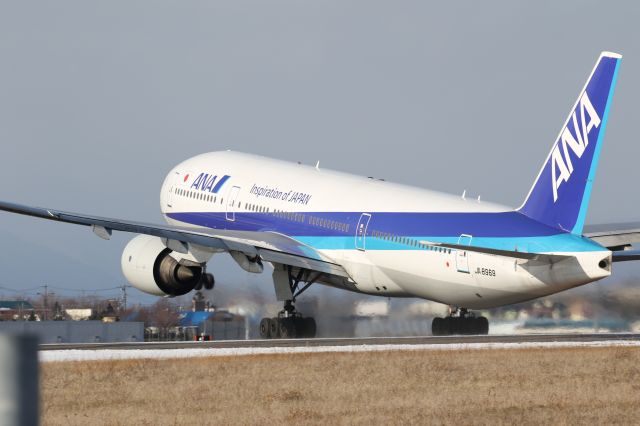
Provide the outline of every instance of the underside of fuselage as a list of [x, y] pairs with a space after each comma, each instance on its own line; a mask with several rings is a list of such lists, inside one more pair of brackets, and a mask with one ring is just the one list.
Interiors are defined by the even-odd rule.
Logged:
[[436, 252], [369, 251], [356, 253], [333, 253], [338, 259], [346, 258], [346, 268], [354, 279], [357, 290], [363, 293], [391, 297], [417, 297], [459, 307], [482, 309], [517, 303], [555, 293], [595, 281], [610, 275], [610, 263], [611, 253], [607, 251], [566, 253], [564, 260], [553, 263], [542, 260], [523, 260], [471, 252], [461, 253], [455, 250], [443, 250]]

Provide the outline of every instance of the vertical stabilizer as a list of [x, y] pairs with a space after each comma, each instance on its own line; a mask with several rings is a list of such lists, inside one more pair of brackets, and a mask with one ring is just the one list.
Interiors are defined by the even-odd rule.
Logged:
[[608, 52], [602, 52], [584, 87], [580, 93], [564, 124], [525, 201], [518, 211], [533, 219], [559, 229], [581, 235], [603, 140], [621, 58], [619, 54]]

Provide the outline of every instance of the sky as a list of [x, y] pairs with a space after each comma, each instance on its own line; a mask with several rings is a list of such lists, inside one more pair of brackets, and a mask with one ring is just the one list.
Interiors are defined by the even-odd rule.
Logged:
[[[633, 99], [640, 99], [640, 4], [632, 1], [452, 1], [448, 2], [398, 1], [153, 1], [119, 0], [96, 2], [66, 1], [0, 2], [0, 199], [70, 211], [160, 223], [159, 190], [164, 176], [176, 163], [202, 152], [230, 149], [312, 164], [319, 160], [322, 167], [448, 192], [468, 194], [515, 207], [521, 204], [601, 50], [624, 54], [587, 223], [640, 221], [635, 183], [640, 150], [635, 129], [637, 110]], [[31, 288], [46, 284], [80, 291], [114, 287], [124, 283], [118, 260], [130, 235], [117, 234], [108, 242], [98, 239], [86, 228], [0, 213], [0, 239], [2, 246], [0, 288]], [[218, 283], [272, 293], [269, 275], [249, 276], [225, 257], [213, 261]], [[632, 265], [615, 265], [618, 275], [595, 286], [633, 277], [640, 269]]]

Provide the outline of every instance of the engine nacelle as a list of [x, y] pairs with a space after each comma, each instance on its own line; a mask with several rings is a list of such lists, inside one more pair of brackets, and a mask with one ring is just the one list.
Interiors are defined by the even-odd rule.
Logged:
[[141, 291], [158, 296], [180, 296], [192, 291], [201, 280], [204, 270], [204, 266], [193, 262], [183, 262], [182, 264], [171, 255], [172, 251], [163, 244], [160, 238], [147, 235], [138, 235], [131, 240], [124, 249], [121, 261], [122, 270], [128, 282]]

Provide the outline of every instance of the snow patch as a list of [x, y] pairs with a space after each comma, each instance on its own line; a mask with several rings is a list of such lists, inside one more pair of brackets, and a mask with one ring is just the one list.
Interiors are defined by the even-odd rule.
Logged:
[[577, 342], [535, 342], [513, 343], [470, 343], [448, 344], [422, 344], [410, 345], [406, 344], [372, 345], [325, 346], [309, 347], [275, 347], [235, 348], [198, 348], [176, 349], [113, 349], [91, 350], [48, 350], [39, 352], [39, 362], [99, 361], [108, 360], [153, 359], [163, 359], [226, 356], [235, 356], [281, 354], [316, 353], [344, 353], [394, 351], [412, 351], [431, 350], [441, 351], [464, 350], [511, 349], [545, 348], [604, 347], [640, 347], [640, 341], [611, 340], [611, 341]]

